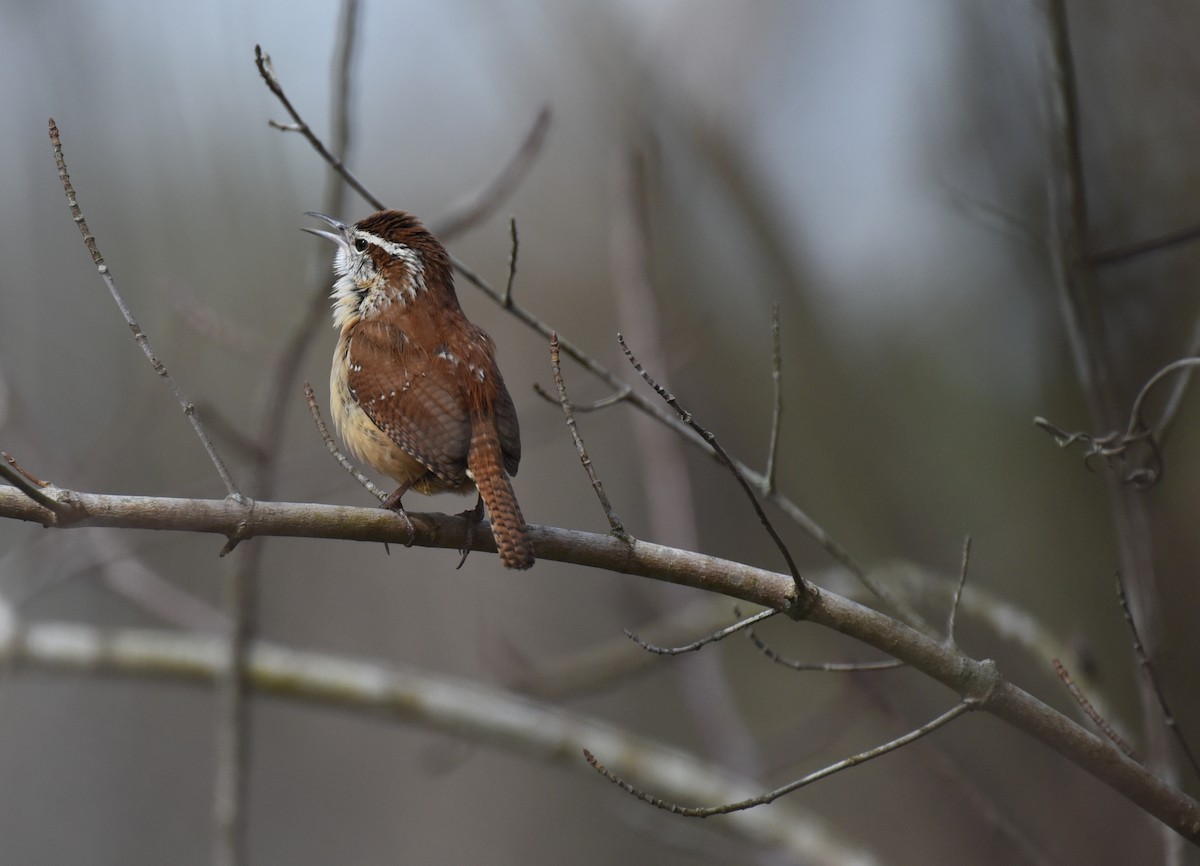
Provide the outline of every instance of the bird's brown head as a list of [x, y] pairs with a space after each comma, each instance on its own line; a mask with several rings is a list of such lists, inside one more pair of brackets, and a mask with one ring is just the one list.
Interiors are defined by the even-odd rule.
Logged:
[[352, 225], [318, 212], [305, 213], [329, 224], [335, 231], [307, 228], [303, 230], [336, 242], [338, 248], [333, 267], [338, 276], [332, 292], [334, 325], [344, 330], [362, 320], [368, 320], [385, 313], [397, 305], [403, 308], [425, 296], [435, 304], [456, 303], [448, 254], [440, 242], [413, 216], [403, 211], [386, 210], [377, 212]]

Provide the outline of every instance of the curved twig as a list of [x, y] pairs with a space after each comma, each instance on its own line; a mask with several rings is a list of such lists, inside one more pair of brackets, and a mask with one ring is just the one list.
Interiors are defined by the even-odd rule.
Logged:
[[494, 179], [447, 214], [430, 222], [432, 231], [444, 241], [451, 239], [480, 223], [493, 213], [500, 203], [508, 199], [529, 173], [542, 149], [551, 125], [552, 113], [550, 105], [542, 105], [517, 149]]
[[889, 670], [905, 667], [905, 663], [896, 659], [871, 662], [803, 662], [785, 657], [771, 647], [751, 628], [746, 628], [745, 635], [763, 655], [773, 662], [787, 668], [798, 671], [843, 673], [850, 672], [869, 672]]
[[835, 763], [764, 794], [736, 802], [706, 807], [685, 807], [643, 791], [609, 770], [587, 749], [583, 750], [584, 757], [591, 766], [607, 779], [638, 799], [656, 807], [677, 815], [702, 818], [733, 813], [770, 803], [787, 794], [839, 772], [877, 758], [911, 743], [947, 724], [975, 707], [972, 701], [966, 700], [918, 728], [900, 737]]
[[[752, 625], [780, 613], [778, 610], [769, 609], [760, 612], [690, 643], [673, 647], [666, 647], [653, 644], [644, 640], [628, 628], [622, 629], [625, 635], [643, 649], [654, 654], [665, 655], [677, 655], [695, 651], [709, 644], [717, 642], [741, 630], [746, 629], [748, 633]], [[741, 617], [740, 610], [736, 615]]]

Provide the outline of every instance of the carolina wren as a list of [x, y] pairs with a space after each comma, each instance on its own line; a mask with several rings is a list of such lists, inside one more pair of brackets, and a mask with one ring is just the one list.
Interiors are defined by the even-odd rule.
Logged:
[[488, 334], [467, 319], [456, 297], [449, 257], [444, 247], [415, 217], [399, 210], [380, 211], [352, 225], [315, 211], [305, 214], [328, 223], [334, 230], [303, 229], [339, 245], [333, 266], [338, 277], [331, 292], [334, 326], [340, 330], [330, 378], [332, 416], [339, 434], [351, 453], [400, 484], [382, 505], [406, 516], [400, 498], [411, 488], [422, 494], [479, 492], [479, 500], [470, 515], [472, 533], [486, 505], [501, 561], [506, 567], [524, 569], [534, 564], [532, 541], [508, 476], [517, 472], [521, 451], [517, 412], [495, 361], [495, 346]]

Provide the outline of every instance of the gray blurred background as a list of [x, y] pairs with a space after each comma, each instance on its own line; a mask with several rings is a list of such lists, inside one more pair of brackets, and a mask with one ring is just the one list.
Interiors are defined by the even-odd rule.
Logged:
[[[761, 467], [771, 419], [770, 306], [780, 305], [784, 404], [779, 486], [872, 569], [907, 560], [934, 574], [954, 574], [964, 534], [974, 536], [971, 583], [1026, 609], [1069, 646], [1138, 739], [1133, 658], [1111, 585], [1118, 563], [1103, 482], [1030, 423], [1039, 414], [1073, 430], [1089, 426], [1049, 276], [1039, 23], [1028, 4], [765, 2], [367, 2], [353, 72], [353, 168], [380, 198], [434, 222], [499, 172], [544, 104], [554, 111], [548, 138], [528, 178], [494, 215], [449, 246], [495, 284], [506, 279], [510, 214], [520, 227], [519, 300], [623, 376], [617, 330], [731, 452]], [[328, 172], [302, 138], [267, 127], [285, 115], [254, 70], [253, 45], [262, 43], [291, 98], [320, 135], [328, 134], [336, 3], [4, 2], [0, 19], [0, 443], [34, 473], [76, 490], [219, 498], [225, 492], [177, 407], [136, 348], [81, 245], [55, 174], [45, 121], [56, 118], [82, 208], [123, 291], [166, 363], [206, 417], [258, 436], [272, 366], [329, 273], [330, 249], [297, 230], [323, 201]], [[579, 762], [553, 766], [379, 719], [267, 700], [255, 702], [249, 849], [255, 864], [793, 862], [630, 800]], [[518, 575], [477, 553], [457, 572], [453, 552], [301, 540], [262, 541], [261, 634], [289, 646], [410, 665], [500, 685], [692, 603], [698, 594], [546, 561]], [[214, 758], [213, 695], [200, 687], [8, 671], [0, 686], [0, 863], [208, 863]], [[838, 837], [888, 863], [1126, 862], [1159, 843], [1151, 821], [1072, 765], [989, 718], [969, 718], [933, 736], [933, 751], [899, 753], [791, 796], [789, 807], [821, 817]], [[736, 639], [691, 657], [660, 660], [639, 677], [566, 704], [700, 754], [771, 787], [921, 723], [952, 697], [908, 671], [847, 677], [787, 673]], [[1094, 249], [1112, 248], [1200, 221], [1199, 16], [1191, 4], [1070, 3]], [[779, 569], [782, 563], [727, 473], [619, 407], [580, 417], [583, 433], [617, 510], [634, 536]], [[29, 620], [66, 619], [110, 626], [159, 624], [101, 581], [103, 563], [142, 568], [214, 605], [237, 556], [217, 560], [220, 538], [154, 532], [59, 533], [0, 523], [0, 590]], [[461, 283], [467, 313], [491, 333], [521, 417], [525, 455], [516, 488], [531, 523], [607, 530], [556, 408], [532, 391], [551, 384], [546, 342]], [[1195, 688], [1196, 404], [1188, 401], [1166, 452], [1166, 480], [1149, 493], [1162, 607], [1159, 660], [1183, 727], [1200, 739], [1200, 699]], [[1104, 270], [1114, 367], [1127, 400], [1156, 367], [1182, 354], [1195, 318], [1200, 247], [1184, 246]], [[297, 388], [288, 404], [276, 499], [357, 504], [370, 500], [328, 457]], [[964, 616], [959, 642], [1056, 707], [1072, 709], [1050, 666]], [[774, 622], [762, 631], [778, 650], [812, 659], [867, 659], [867, 650], [809, 627]], [[325, 324], [301, 368], [324, 404], [334, 330]], [[816, 575], [831, 564], [815, 543], [776, 514], [802, 568]], [[606, 388], [569, 363], [567, 384], [580, 402], [607, 396]], [[251, 477], [247, 459], [223, 424], [217, 441], [241, 480]], [[408, 498], [411, 510], [460, 511], [463, 501]], [[372, 210], [350, 194], [347, 220]]]

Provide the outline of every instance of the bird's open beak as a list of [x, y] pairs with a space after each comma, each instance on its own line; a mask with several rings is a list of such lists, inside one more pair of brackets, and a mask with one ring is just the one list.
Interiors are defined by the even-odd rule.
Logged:
[[325, 214], [317, 212], [305, 212], [304, 216], [309, 216], [323, 221], [336, 229], [336, 233], [308, 227], [302, 227], [302, 230], [337, 243], [342, 249], [350, 250], [350, 237], [353, 227]]

